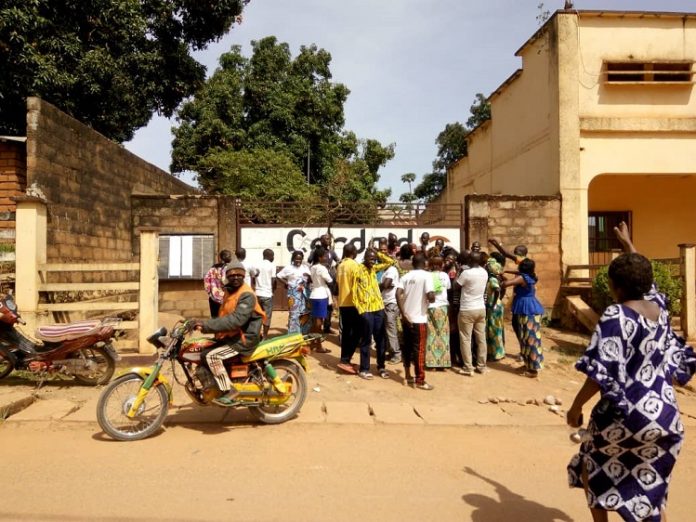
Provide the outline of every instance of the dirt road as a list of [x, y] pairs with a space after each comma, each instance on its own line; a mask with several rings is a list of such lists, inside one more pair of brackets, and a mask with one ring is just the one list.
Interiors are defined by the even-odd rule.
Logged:
[[[581, 492], [566, 487], [564, 467], [574, 449], [563, 427], [477, 427], [314, 425], [288, 424], [282, 426], [174, 427], [149, 440], [125, 444], [103, 440], [98, 430], [82, 428], [47, 432], [27, 427], [0, 429], [3, 464], [0, 476], [3, 486], [1, 520], [63, 521], [192, 520], [296, 521], [365, 521], [468, 520], [479, 522], [535, 521], [540, 522], [589, 520]], [[670, 520], [693, 521], [691, 479], [696, 471], [696, 438], [690, 434], [676, 470], [670, 496]]]
[[[99, 390], [52, 382], [41, 388], [37, 402], [0, 426], [2, 500], [0, 520], [74, 521], [197, 520], [367, 521], [456, 520], [480, 522], [515, 521], [546, 522], [590, 519], [581, 491], [566, 486], [565, 465], [577, 447], [570, 443], [562, 415], [551, 413], [545, 405], [526, 404], [552, 394], [567, 406], [583, 380], [571, 367], [583, 344], [583, 338], [546, 329], [547, 368], [537, 381], [518, 376], [514, 359], [492, 364], [490, 374], [462, 377], [450, 372], [431, 372], [427, 378], [437, 388], [429, 393], [404, 386], [401, 367], [391, 367], [392, 379], [367, 381], [335, 372], [338, 349], [329, 339], [330, 354], [314, 355], [309, 381], [312, 391], [299, 418], [281, 426], [262, 426], [245, 422], [242, 415], [191, 422], [192, 415], [214, 415], [225, 410], [192, 408], [181, 389], [175, 390], [176, 407], [172, 411], [168, 428], [149, 440], [122, 444], [105, 439], [94, 421], [94, 406]], [[671, 521], [693, 521], [691, 479], [696, 472], [696, 396], [691, 390], [680, 390], [679, 399], [688, 435], [673, 478], [669, 506]], [[9, 379], [0, 394], [32, 388], [30, 383]], [[51, 410], [53, 404], [67, 409], [59, 414]]]

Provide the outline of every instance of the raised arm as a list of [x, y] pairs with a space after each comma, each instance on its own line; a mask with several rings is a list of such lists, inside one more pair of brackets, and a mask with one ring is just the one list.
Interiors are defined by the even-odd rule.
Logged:
[[502, 255], [511, 260], [516, 261], [516, 256], [512, 254], [505, 250], [501, 244], [495, 239], [489, 239], [489, 243], [495, 247]]
[[624, 253], [638, 253], [631, 240], [629, 228], [627, 224], [621, 221], [618, 226], [614, 227], [614, 231], [618, 240], [622, 245]]
[[379, 272], [385, 270], [391, 266], [396, 265], [396, 260], [386, 255], [381, 252], [377, 251], [376, 254], [379, 262], [373, 266], [375, 272]]

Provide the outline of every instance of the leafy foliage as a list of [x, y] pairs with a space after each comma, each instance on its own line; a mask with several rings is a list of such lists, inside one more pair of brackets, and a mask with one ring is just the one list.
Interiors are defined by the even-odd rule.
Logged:
[[486, 97], [481, 93], [476, 93], [474, 102], [470, 107], [470, 112], [471, 116], [467, 119], [467, 128], [469, 132], [477, 127], [486, 121], [491, 119], [491, 108], [490, 103]]
[[465, 155], [467, 150], [466, 141], [466, 135], [470, 132], [470, 128], [463, 126], [459, 121], [446, 125], [444, 130], [437, 135], [436, 142], [438, 147], [437, 152], [437, 156], [433, 163], [433, 172], [444, 173], [460, 158]]
[[[669, 266], [658, 261], [652, 261], [653, 275], [655, 283], [659, 291], [665, 294], [667, 297], [670, 313], [678, 315], [681, 311], [682, 282], [680, 278], [672, 275]], [[593, 307], [597, 313], [602, 313], [606, 307], [614, 303], [609, 284], [608, 267], [602, 267], [598, 272], [593, 281], [592, 286], [592, 302]]]
[[233, 195], [246, 200], [297, 201], [310, 201], [317, 193], [316, 187], [307, 185], [304, 176], [294, 163], [291, 157], [284, 153], [266, 149], [250, 151], [240, 151], [222, 150], [205, 157], [201, 163], [201, 168], [207, 171], [206, 179], [211, 183], [205, 187], [207, 191]]
[[[293, 58], [287, 43], [280, 43], [273, 36], [252, 42], [252, 55], [247, 59], [238, 45], [220, 57], [220, 66], [193, 99], [185, 103], [177, 113], [179, 126], [174, 129], [172, 172], [194, 171], [202, 187], [209, 192], [242, 194], [257, 193], [256, 189], [245, 185], [263, 179], [272, 179], [278, 191], [285, 191], [299, 201], [297, 173], [321, 189], [308, 188], [307, 194], [318, 194], [337, 202], [366, 200], [381, 201], [387, 193], [376, 190], [379, 169], [394, 157], [394, 145], [384, 146], [375, 139], [359, 140], [354, 133], [345, 131], [343, 106], [349, 93], [347, 86], [331, 81], [330, 54], [314, 45], [301, 47], [298, 55]], [[288, 176], [260, 177], [253, 167], [253, 156], [264, 155], [284, 158]], [[244, 153], [245, 161], [233, 170], [239, 181], [233, 186], [228, 182], [233, 173], [223, 168], [233, 166], [229, 161], [219, 162], [222, 153], [228, 159], [232, 153]]]
[[154, 112], [170, 116], [183, 99], [193, 94], [205, 79], [205, 68], [190, 55], [191, 50], [202, 49], [225, 34], [240, 14], [248, 0], [84, 0], [79, 2], [66, 0], [5, 0], [0, 9], [0, 134], [24, 135], [25, 131], [25, 100], [27, 96], [39, 96], [114, 140], [125, 141], [131, 138], [136, 129], [146, 124]]
[[467, 144], [466, 137], [472, 130], [491, 118], [491, 111], [490, 104], [483, 94], [477, 92], [475, 99], [470, 108], [470, 114], [465, 126], [459, 122], [449, 123], [438, 135], [436, 139], [437, 148], [437, 156], [432, 165], [433, 169], [431, 173], [427, 173], [413, 191], [416, 198], [426, 202], [434, 201], [446, 186], [447, 171], [454, 163], [467, 154]]

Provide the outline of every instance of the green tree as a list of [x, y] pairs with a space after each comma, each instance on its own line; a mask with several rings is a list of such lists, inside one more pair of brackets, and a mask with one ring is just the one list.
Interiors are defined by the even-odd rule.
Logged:
[[155, 112], [170, 117], [183, 99], [192, 95], [205, 80], [205, 67], [192, 57], [191, 51], [202, 49], [226, 33], [242, 11], [247, 0], [35, 0], [4, 0], [0, 10], [0, 134], [25, 134], [25, 100], [27, 96], [40, 96], [108, 137], [118, 141], [129, 140], [137, 128], [144, 126]]
[[[227, 186], [216, 181], [222, 171], [207, 169], [209, 156], [215, 156], [224, 151], [246, 151], [253, 155], [263, 151], [272, 151], [291, 159], [297, 171], [304, 173], [305, 179], [320, 187], [333, 185], [322, 193], [327, 198], [378, 201], [386, 194], [375, 189], [379, 169], [394, 157], [394, 145], [384, 146], [375, 139], [362, 140], [344, 129], [344, 104], [349, 93], [347, 86], [331, 81], [330, 53], [313, 45], [301, 47], [298, 55], [293, 58], [288, 45], [271, 36], [252, 43], [251, 58], [244, 57], [238, 45], [220, 57], [220, 66], [193, 99], [183, 104], [177, 115], [179, 126], [173, 129], [172, 172], [194, 171], [203, 187], [212, 192], [225, 192]], [[346, 192], [339, 193], [335, 190], [343, 185]], [[241, 176], [249, 181], [254, 176]]]
[[408, 184], [408, 193], [403, 193], [400, 197], [400, 201], [407, 203], [411, 202], [417, 199], [413, 194], [412, 184], [416, 179], [416, 173], [406, 173], [401, 176], [401, 181]]
[[455, 122], [446, 125], [442, 132], [439, 133], [436, 139], [437, 149], [437, 154], [436, 158], [433, 162], [433, 172], [439, 173], [443, 173], [459, 159], [467, 153], [466, 137], [470, 130], [468, 126], [466, 127], [459, 122]]
[[491, 118], [491, 111], [490, 104], [485, 96], [481, 93], [477, 93], [470, 109], [470, 114], [465, 126], [459, 122], [449, 123], [438, 135], [436, 139], [437, 149], [437, 155], [432, 164], [433, 170], [424, 176], [420, 183], [416, 186], [413, 192], [418, 199], [427, 202], [433, 201], [442, 191], [446, 187], [447, 177], [447, 170], [457, 161], [468, 154], [466, 137], [472, 130]]
[[470, 107], [470, 116], [467, 120], [467, 131], [469, 132], [477, 127], [486, 121], [491, 119], [491, 108], [490, 103], [486, 97], [481, 93], [476, 93], [474, 101]]
[[250, 151], [241, 151], [221, 150], [205, 157], [201, 163], [201, 167], [209, 175], [204, 178], [213, 184], [201, 185], [206, 191], [231, 195], [248, 200], [287, 201], [311, 201], [317, 194], [316, 187], [307, 185], [304, 175], [297, 167], [291, 157], [286, 154], [267, 149]]

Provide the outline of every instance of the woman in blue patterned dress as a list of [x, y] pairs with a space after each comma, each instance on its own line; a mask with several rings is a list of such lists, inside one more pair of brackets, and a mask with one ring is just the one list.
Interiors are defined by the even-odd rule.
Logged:
[[576, 364], [576, 369], [586, 374], [587, 378], [567, 413], [567, 423], [574, 428], [582, 425], [582, 406], [599, 392], [601, 397], [592, 410], [587, 430], [578, 454], [574, 456], [568, 466], [569, 482], [572, 487], [584, 487], [594, 522], [608, 521], [608, 511], [616, 511], [625, 521], [666, 521], [665, 512], [668, 486], [672, 470], [681, 447], [684, 432], [673, 386], [673, 380], [685, 385], [696, 370], [696, 355], [672, 330], [664, 296], [655, 290], [650, 262], [634, 250], [625, 222], [614, 230], [627, 252], [611, 262], [609, 269], [610, 287], [618, 304], [609, 306], [602, 315], [586, 352]]
[[536, 297], [535, 290], [537, 279], [535, 272], [535, 263], [532, 259], [526, 258], [518, 264], [519, 275], [502, 283], [502, 287], [514, 286], [514, 294], [512, 308], [513, 317], [517, 320], [519, 338], [524, 366], [524, 375], [535, 379], [543, 366], [543, 353], [541, 339], [541, 321], [544, 311], [543, 307]]
[[300, 333], [304, 334], [308, 333], [311, 326], [311, 322], [307, 305], [309, 294], [308, 290], [310, 277], [310, 270], [303, 262], [305, 254], [301, 251], [294, 251], [291, 257], [291, 264], [284, 267], [277, 275], [277, 279], [283, 282], [287, 287], [288, 309], [288, 333]]

